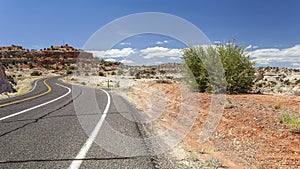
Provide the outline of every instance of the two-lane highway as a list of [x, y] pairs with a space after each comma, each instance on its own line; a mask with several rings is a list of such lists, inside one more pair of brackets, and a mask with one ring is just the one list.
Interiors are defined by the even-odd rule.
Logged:
[[[61, 82], [56, 77], [38, 81], [34, 90], [24, 95], [0, 101], [0, 168], [155, 168], [152, 157], [147, 156], [131, 157], [122, 157], [105, 150], [100, 146], [94, 142], [102, 125], [104, 120], [111, 125], [114, 129], [134, 137], [142, 137], [136, 123], [125, 118], [122, 114], [131, 112], [118, 112], [115, 106], [118, 103], [104, 90], [95, 89], [95, 97], [99, 111], [96, 112], [88, 106], [90, 102], [91, 97], [87, 90], [80, 90], [80, 87], [72, 91], [72, 86]], [[89, 126], [83, 126], [79, 119], [88, 121]], [[112, 138], [101, 138], [97, 138], [110, 142]], [[81, 105], [73, 106], [76, 101]], [[147, 152], [147, 146], [143, 147]], [[77, 108], [82, 110], [76, 112]], [[85, 112], [80, 114], [79, 112]]]

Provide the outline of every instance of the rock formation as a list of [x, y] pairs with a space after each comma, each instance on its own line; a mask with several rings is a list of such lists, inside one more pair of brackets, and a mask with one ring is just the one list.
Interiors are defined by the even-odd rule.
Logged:
[[3, 67], [2, 63], [0, 63], [0, 94], [2, 94], [4, 92], [14, 92], [14, 90], [12, 86], [7, 78], [7, 75], [6, 77], [4, 66]]

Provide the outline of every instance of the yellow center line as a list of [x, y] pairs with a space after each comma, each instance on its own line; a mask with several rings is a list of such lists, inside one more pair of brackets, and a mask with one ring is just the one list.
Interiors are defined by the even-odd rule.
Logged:
[[15, 104], [26, 101], [31, 100], [35, 98], [37, 98], [47, 94], [50, 92], [51, 92], [52, 89], [51, 88], [46, 82], [46, 80], [43, 81], [44, 85], [49, 89], [45, 92], [31, 97], [29, 97], [24, 99], [18, 100], [11, 102], [3, 104], [0, 104], [0, 108], [3, 107], [10, 105]]

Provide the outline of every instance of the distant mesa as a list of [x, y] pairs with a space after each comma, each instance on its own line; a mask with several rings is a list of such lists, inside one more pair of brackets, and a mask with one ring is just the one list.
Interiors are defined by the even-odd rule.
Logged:
[[68, 71], [73, 70], [79, 57], [87, 60], [88, 61], [93, 59], [93, 54], [84, 51], [65, 44], [60, 46], [50, 46], [49, 48], [45, 48], [37, 50], [33, 49], [26, 49], [21, 46], [14, 45], [8, 46], [4, 46], [0, 47], [0, 61], [3, 65], [5, 67], [10, 70], [24, 71], [24, 69], [39, 69], [44, 68], [47, 70], [51, 70], [60, 71], [61, 73], [65, 73]]
[[26, 51], [52, 51], [69, 52], [75, 52], [82, 51], [82, 50], [74, 48], [75, 47], [70, 46], [67, 44], [59, 46], [52, 46], [48, 48], [38, 49], [40, 50], [29, 49], [25, 49], [21, 46], [14, 45], [8, 46], [4, 46], [0, 47], [0, 52], [9, 52]]
[[92, 53], [89, 53], [79, 49], [77, 49], [67, 44], [59, 46], [52, 46], [48, 48], [38, 49], [40, 50], [30, 49], [25, 49], [21, 46], [14, 45], [8, 46], [4, 46], [0, 47], [0, 56], [2, 60], [1, 61], [5, 63], [5, 58], [16, 57], [28, 57], [26, 58], [35, 57], [62, 57], [60, 56], [66, 57], [77, 58], [79, 55], [85, 57], [93, 57]]

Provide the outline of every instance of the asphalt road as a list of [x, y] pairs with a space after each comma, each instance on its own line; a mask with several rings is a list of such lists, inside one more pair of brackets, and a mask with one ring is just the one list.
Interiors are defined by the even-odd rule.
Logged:
[[[129, 108], [124, 108], [125, 112], [115, 108], [119, 101], [117, 101], [108, 93], [104, 90], [97, 89], [89, 90], [77, 86], [75, 91], [71, 85], [60, 82], [57, 77], [46, 79], [47, 88], [43, 78], [37, 82], [34, 90], [24, 95], [0, 101], [0, 168], [103, 168], [155, 168], [157, 167], [153, 161], [154, 157], [148, 156], [125, 156], [117, 155], [102, 148], [95, 140], [109, 143], [113, 141], [108, 135], [100, 135], [105, 131], [96, 129], [98, 124], [99, 129], [102, 127], [101, 118], [114, 129], [128, 136], [142, 139], [142, 135], [140, 130], [136, 123], [126, 119], [122, 113], [130, 113]], [[92, 99], [98, 103], [97, 111], [89, 105]], [[143, 145], [139, 147], [139, 151], [148, 151], [149, 147]], [[91, 136], [96, 133], [96, 137], [91, 139]], [[88, 92], [93, 90], [94, 96]], [[127, 103], [124, 100], [122, 104]], [[119, 96], [118, 99], [123, 99]], [[129, 148], [125, 146], [124, 149]]]

